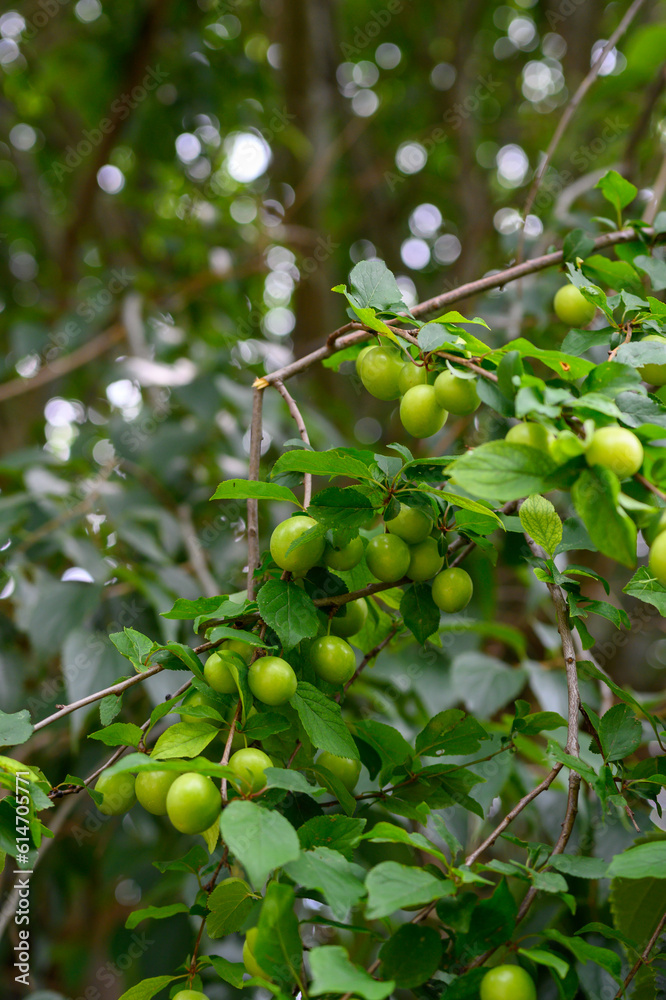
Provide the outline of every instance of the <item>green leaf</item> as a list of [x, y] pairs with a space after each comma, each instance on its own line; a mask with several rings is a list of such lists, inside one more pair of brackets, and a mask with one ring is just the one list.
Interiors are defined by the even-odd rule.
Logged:
[[606, 685], [616, 696], [621, 701], [631, 706], [636, 711], [639, 716], [644, 716], [648, 721], [652, 727], [658, 740], [660, 740], [660, 725], [657, 719], [647, 709], [643, 707], [629, 691], [615, 684], [609, 676], [603, 673], [593, 664], [589, 661], [578, 661], [578, 668], [581, 673], [598, 681]]
[[128, 916], [125, 925], [127, 929], [134, 929], [141, 922], [146, 919], [164, 919], [179, 913], [189, 913], [189, 907], [183, 903], [176, 903], [163, 906], [151, 906], [135, 911]]
[[252, 885], [256, 888], [261, 887], [271, 871], [297, 858], [301, 852], [298, 837], [292, 825], [278, 812], [264, 809], [250, 801], [234, 800], [223, 810], [220, 822], [222, 836], [232, 853], [244, 868]]
[[192, 672], [198, 679], [205, 682], [201, 661], [190, 646], [174, 641], [168, 641], [165, 646], [175, 657], [183, 662]]
[[294, 583], [281, 580], [270, 580], [262, 586], [258, 594], [258, 606], [262, 618], [277, 634], [285, 650], [291, 649], [303, 639], [316, 635], [319, 625], [316, 609], [310, 597]]
[[326, 993], [339, 994], [352, 993], [368, 1000], [385, 1000], [392, 992], [395, 986], [395, 981], [379, 982], [371, 977], [368, 973], [351, 962], [347, 952], [343, 947], [334, 945], [313, 948], [309, 953], [309, 962], [312, 974], [312, 980], [309, 991], [310, 995], [315, 996]]
[[362, 307], [372, 307], [380, 311], [384, 311], [400, 309], [406, 310], [406, 306], [403, 300], [401, 292], [394, 276], [382, 260], [374, 261], [361, 261], [357, 263], [350, 273], [349, 278], [350, 284], [356, 304]]
[[576, 228], [567, 234], [563, 242], [563, 252], [564, 260], [573, 262], [578, 258], [585, 258], [592, 252], [595, 246], [594, 240], [585, 234], [582, 229]]
[[488, 739], [488, 733], [474, 717], [458, 709], [448, 709], [433, 716], [416, 738], [415, 748], [418, 755], [429, 756], [464, 755], [475, 753], [480, 749], [480, 741]]
[[615, 209], [620, 220], [621, 218], [622, 209], [631, 203], [638, 193], [637, 187], [627, 180], [614, 170], [610, 170], [598, 181], [595, 187], [600, 189], [604, 197]]
[[154, 996], [177, 978], [172, 976], [160, 976], [144, 980], [123, 993], [118, 1000], [151, 1000]]
[[366, 879], [368, 898], [366, 913], [367, 919], [376, 919], [389, 916], [399, 909], [411, 906], [420, 906], [456, 892], [454, 882], [438, 878], [419, 867], [403, 865], [392, 861], [378, 863], [370, 872]]
[[138, 747], [144, 735], [140, 727], [131, 723], [116, 723], [94, 733], [90, 734], [90, 738], [98, 740], [108, 746], [129, 746]]
[[148, 662], [150, 655], [160, 648], [156, 642], [132, 628], [126, 628], [121, 632], [111, 632], [109, 638], [118, 651], [129, 660], [140, 673], [149, 666]]
[[551, 557], [562, 540], [563, 534], [562, 523], [553, 504], [547, 499], [537, 494], [528, 497], [520, 507], [519, 516], [524, 529], [537, 544], [543, 547]]
[[605, 969], [618, 983], [622, 982], [621, 975], [622, 963], [620, 957], [614, 952], [608, 949], [589, 944], [580, 937], [568, 937], [564, 934], [556, 930], [546, 930], [544, 936], [555, 941], [571, 952], [581, 963], [585, 964], [589, 961]]
[[631, 879], [666, 879], [666, 841], [656, 841], [649, 843], [641, 844], [613, 857], [608, 868], [608, 874], [612, 877]]
[[644, 272], [649, 276], [653, 290], [658, 291], [662, 290], [666, 288], [666, 262], [658, 258], [645, 255], [639, 255], [634, 258], [634, 265]]
[[22, 710], [12, 714], [8, 714], [0, 710], [0, 746], [15, 746], [26, 742], [31, 736], [33, 731], [33, 727], [30, 720], [30, 714], [28, 710]]
[[276, 787], [291, 791], [300, 794], [305, 794], [315, 799], [325, 794], [324, 789], [316, 785], [311, 785], [303, 773], [298, 771], [287, 769], [272, 767], [267, 767], [264, 772], [266, 776], [266, 783], [268, 788]]
[[414, 752], [412, 748], [402, 735], [393, 727], [371, 719], [355, 722], [353, 730], [356, 738], [369, 745], [378, 755], [382, 763], [380, 782], [389, 776], [395, 767], [402, 764], [413, 756]]
[[642, 726], [627, 704], [621, 704], [611, 707], [601, 718], [598, 732], [606, 762], [620, 760], [631, 755], [640, 746], [642, 739]]
[[209, 859], [206, 851], [201, 845], [196, 844], [180, 858], [164, 862], [153, 862], [154, 867], [163, 873], [168, 870], [181, 871], [196, 872], [206, 864], [207, 864]]
[[345, 920], [350, 909], [367, 893], [363, 883], [358, 877], [359, 866], [350, 864], [338, 851], [325, 847], [318, 847], [313, 850], [303, 851], [298, 859], [285, 865], [285, 871], [296, 883], [307, 889], [317, 889], [321, 892], [337, 920]]
[[523, 955], [533, 962], [553, 969], [561, 979], [564, 979], [569, 969], [569, 964], [563, 960], [560, 956], [542, 949], [538, 949], [534, 948], [530, 949], [519, 948], [517, 953]]
[[599, 465], [582, 471], [572, 489], [572, 498], [576, 509], [583, 521], [592, 541], [599, 551], [626, 566], [633, 567], [636, 562], [636, 547], [637, 533], [635, 524], [619, 505], [620, 485], [615, 475], [609, 470]]
[[278, 484], [238, 479], [231, 479], [219, 484], [210, 500], [231, 499], [241, 500], [248, 499], [265, 499], [277, 501], [287, 501], [302, 506], [292, 490]]
[[484, 717], [491, 717], [499, 709], [516, 698], [525, 686], [529, 677], [525, 669], [518, 667], [511, 668], [496, 658], [475, 652], [461, 653], [455, 658], [451, 671], [451, 683], [454, 692], [472, 714]]
[[634, 268], [626, 261], [610, 259], [598, 254], [587, 257], [583, 267], [583, 273], [597, 284], [609, 285], [618, 291], [625, 290], [636, 295], [642, 295], [643, 287], [640, 277]]
[[[568, 355], [558, 350], [551, 350], [538, 348], [526, 338], [518, 338], [508, 342], [504, 347], [489, 354], [489, 359], [498, 362], [505, 353], [512, 352], [518, 352], [521, 356], [536, 359], [555, 372], [559, 377], [568, 381], [574, 381], [585, 376], [594, 369], [594, 363], [572, 355]], [[589, 287], [589, 283], [583, 279], [584, 283]]]
[[664, 911], [664, 883], [662, 878], [631, 879], [627, 878], [614, 878], [611, 884], [610, 905], [615, 929], [635, 944], [638, 950], [642, 951], [644, 946], [650, 939]]
[[440, 610], [436, 605], [432, 597], [432, 590], [430, 585], [423, 583], [413, 583], [405, 588], [400, 604], [400, 613], [406, 626], [412, 633], [419, 643], [424, 644], [430, 636], [437, 631], [441, 616]]
[[242, 929], [253, 907], [255, 901], [258, 897], [243, 879], [234, 877], [226, 879], [213, 890], [208, 899], [208, 906], [211, 911], [206, 921], [206, 931], [211, 938], [220, 938], [229, 934], [238, 932]]
[[102, 726], [108, 726], [112, 721], [120, 712], [122, 708], [122, 695], [117, 695], [111, 694], [103, 698], [99, 704], [99, 715]]
[[459, 942], [459, 948], [469, 952], [470, 958], [481, 954], [486, 950], [502, 944], [511, 937], [515, 929], [518, 907], [508, 887], [507, 881], [504, 877], [496, 887], [490, 897], [479, 901], [472, 911], [468, 935]]
[[308, 850], [320, 847], [325, 847], [337, 851], [348, 860], [352, 859], [354, 849], [360, 843], [366, 820], [334, 814], [314, 817], [304, 823], [297, 831], [302, 848]]
[[339, 704], [308, 682], [299, 682], [297, 690], [290, 703], [297, 713], [305, 731], [314, 746], [339, 756], [355, 759], [359, 759], [358, 750], [343, 719]]
[[608, 867], [608, 863], [600, 858], [589, 857], [567, 854], [551, 855], [549, 866], [566, 875], [587, 879], [598, 879], [606, 877]]
[[294, 909], [294, 890], [290, 887], [273, 881], [267, 888], [260, 915], [257, 936], [253, 950], [258, 965], [275, 981], [285, 986], [294, 983], [301, 985], [301, 972], [303, 948], [299, 933], [299, 925]]
[[487, 500], [507, 501], [517, 499], [530, 494], [547, 492], [550, 487], [549, 482], [557, 467], [554, 461], [545, 453], [530, 446], [503, 441], [493, 441], [469, 451], [449, 465], [449, 469], [457, 484], [470, 493]]
[[428, 853], [437, 858], [448, 867], [448, 858], [440, 851], [423, 835], [419, 833], [411, 833], [403, 828], [387, 822], [378, 822], [371, 830], [364, 834], [362, 839], [369, 840], [374, 843], [402, 843], [412, 847], [416, 850]]
[[368, 465], [349, 454], [349, 449], [338, 448], [323, 452], [315, 452], [296, 449], [285, 453], [275, 462], [274, 473], [291, 472], [309, 473], [314, 475], [337, 476], [366, 480], [371, 480]]
[[405, 989], [417, 986], [431, 978], [437, 970], [442, 956], [442, 941], [435, 928], [408, 923], [401, 926], [382, 946], [379, 952], [379, 957], [382, 961], [382, 974], [394, 980], [398, 988]]
[[153, 760], [163, 760], [177, 758], [196, 758], [219, 733], [219, 728], [203, 721], [199, 722], [176, 723], [170, 726], [158, 739], [150, 755]]
[[246, 972], [243, 962], [234, 963], [221, 956], [213, 955], [208, 957], [212, 966], [217, 974], [223, 981], [229, 983], [236, 989], [240, 990], [243, 986], [244, 980], [244, 976]]
[[330, 487], [321, 491], [314, 495], [310, 504], [307, 509], [307, 514], [324, 526], [339, 528], [357, 528], [365, 525], [373, 515], [374, 508], [368, 497], [353, 487], [341, 488]]
[[635, 574], [625, 586], [622, 591], [635, 598], [656, 607], [662, 617], [666, 617], [666, 589], [654, 577], [648, 567], [639, 567]]

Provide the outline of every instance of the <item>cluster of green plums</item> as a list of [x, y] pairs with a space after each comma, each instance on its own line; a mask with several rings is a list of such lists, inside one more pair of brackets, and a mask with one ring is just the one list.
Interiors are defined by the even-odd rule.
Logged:
[[410, 356], [410, 361], [395, 346], [384, 344], [380, 346], [368, 345], [361, 350], [356, 360], [356, 370], [365, 388], [376, 398], [388, 401], [400, 398], [400, 419], [403, 426], [410, 435], [417, 438], [427, 438], [438, 432], [446, 421], [449, 412], [458, 415], [469, 415], [477, 409], [480, 403], [474, 379], [461, 370], [447, 369], [438, 373], [430, 370]]
[[[639, 471], [643, 463], [644, 455], [643, 447], [638, 437], [631, 431], [615, 424], [596, 429], [589, 440], [585, 453], [585, 458], [589, 466], [601, 466], [610, 470], [621, 480], [631, 477]], [[515, 425], [506, 433], [505, 440], [517, 444], [523, 444], [547, 453], [551, 453], [557, 437], [547, 430], [541, 423], [526, 421]]]
[[[292, 545], [316, 527], [316, 521], [305, 515], [296, 515], [280, 523], [273, 532], [270, 542], [271, 556], [279, 567], [300, 577], [318, 564], [340, 571], [354, 569], [364, 556], [370, 573], [380, 582], [394, 583], [405, 579], [414, 582], [432, 581], [432, 597], [440, 609], [449, 613], [459, 612], [470, 602], [473, 588], [469, 574], [457, 567], [444, 569], [445, 538], [422, 509], [401, 504], [397, 516], [386, 522], [387, 531], [370, 538], [365, 545], [359, 534], [350, 541], [334, 532], [330, 543], [315, 533], [291, 549]], [[352, 637], [362, 627], [367, 616], [367, 606], [363, 597], [346, 603], [346, 616], [339, 618], [333, 616], [330, 627], [334, 635], [317, 640], [311, 647], [310, 653], [315, 671], [324, 679], [342, 683], [354, 673], [353, 654], [347, 643], [335, 641], [334, 636]], [[345, 659], [346, 667], [340, 666], [339, 673], [347, 676], [328, 677], [328, 660]]]

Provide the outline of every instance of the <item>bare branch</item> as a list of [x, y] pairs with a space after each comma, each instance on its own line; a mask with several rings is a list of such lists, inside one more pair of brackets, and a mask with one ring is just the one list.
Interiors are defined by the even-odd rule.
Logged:
[[65, 706], [55, 713], [35, 725], [33, 732], [39, 731], [52, 723], [86, 705], [92, 704], [107, 696], [120, 694], [132, 686], [160, 672], [164, 669], [163, 665], [157, 664], [144, 671], [136, 674], [123, 681], [87, 696]]
[[[253, 404], [250, 437], [250, 455], [248, 477], [249, 481], [258, 481], [260, 472], [261, 448], [263, 434], [262, 425], [263, 388], [255, 385], [253, 395]], [[255, 595], [254, 574], [259, 562], [258, 503], [256, 499], [247, 499], [247, 508], [248, 564], [247, 571], [247, 596], [250, 601]]]
[[623, 986], [619, 989], [615, 995], [614, 1000], [618, 1000], [625, 993], [628, 986], [634, 978], [643, 964], [647, 964], [650, 954], [658, 939], [663, 931], [666, 924], [666, 913], [664, 913], [648, 943], [643, 952], [624, 980]]
[[203, 547], [200, 542], [193, 522], [191, 509], [186, 503], [177, 506], [177, 515], [183, 539], [189, 558], [190, 564], [206, 596], [217, 596], [219, 587], [209, 570]]
[[[310, 441], [307, 429], [301, 413], [294, 399], [286, 388], [283, 382], [279, 379], [272, 382], [273, 385], [284, 399], [287, 404], [290, 413], [297, 425], [301, 439], [306, 445], [310, 446]], [[303, 505], [307, 508], [310, 503], [312, 492], [312, 474], [306, 473], [303, 480], [304, 492]]]
[[[523, 209], [523, 220], [525, 220], [531, 209], [542, 181], [558, 146], [570, 122], [586, 94], [597, 78], [607, 56], [630, 25], [636, 15], [646, 0], [634, 0], [617, 27], [604, 46], [596, 61], [580, 84], [566, 107], [549, 143], [544, 157], [537, 170], [529, 190]], [[523, 226], [518, 251], [518, 262], [522, 260], [525, 230]]]

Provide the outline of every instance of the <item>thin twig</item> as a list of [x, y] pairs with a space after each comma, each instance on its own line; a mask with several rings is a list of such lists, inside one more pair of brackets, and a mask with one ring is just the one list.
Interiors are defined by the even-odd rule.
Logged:
[[[522, 212], [523, 220], [528, 216], [546, 172], [565, 131], [587, 92], [596, 80], [608, 54], [612, 51], [616, 43], [629, 26], [645, 0], [634, 0], [604, 46], [595, 62], [578, 87], [565, 109], [552, 136], [543, 159], [537, 170], [529, 190]], [[518, 262], [522, 261], [525, 233], [523, 225], [517, 253]]]
[[[250, 451], [248, 481], [258, 481], [260, 472], [261, 448], [263, 434], [262, 425], [263, 387], [254, 386], [253, 403], [250, 436]], [[258, 500], [254, 499], [247, 499], [247, 508], [248, 565], [247, 570], [247, 596], [249, 600], [253, 600], [255, 592], [254, 574], [259, 562]]]
[[647, 964], [651, 952], [662, 932], [666, 924], [666, 914], [665, 912], [641, 955], [626, 977], [622, 986], [615, 995], [614, 1000], [618, 1000], [625, 993], [628, 986], [634, 978], [643, 964]]
[[186, 503], [177, 506], [177, 515], [183, 539], [189, 558], [190, 564], [200, 584], [205, 595], [209, 597], [218, 595], [219, 588], [208, 567], [203, 548], [197, 535], [193, 521], [191, 508]]
[[[233, 739], [236, 731], [236, 726], [242, 710], [242, 702], [239, 697], [233, 717], [231, 721], [228, 735], [225, 744], [223, 755], [220, 762], [222, 766], [226, 766], [229, 761]], [[222, 800], [226, 805], [227, 797], [227, 778], [223, 776], [221, 784], [221, 796]]]
[[369, 652], [365, 654], [359, 665], [353, 675], [345, 684], [342, 692], [337, 694], [335, 700], [339, 702], [343, 692], [346, 693], [351, 686], [358, 678], [368, 664], [376, 658], [379, 654], [390, 642], [398, 631], [399, 625], [395, 624], [391, 629], [387, 636], [373, 647]]
[[33, 733], [39, 731], [59, 719], [87, 705], [92, 704], [107, 696], [120, 694], [132, 686], [160, 672], [164, 669], [163, 665], [158, 664], [132, 676], [125, 680], [94, 693], [62, 707], [60, 710], [34, 725]]
[[[310, 441], [307, 429], [302, 415], [295, 401], [281, 380], [276, 380], [272, 384], [284, 399], [287, 404], [288, 409], [296, 424], [301, 438], [306, 445], [310, 446]], [[312, 494], [312, 475], [305, 472], [303, 480], [304, 491], [303, 504], [306, 509], [309, 506]]]
[[643, 213], [642, 220], [649, 225], [653, 223], [662, 200], [666, 191], [666, 152], [662, 159], [660, 167], [652, 189], [652, 193], [650, 198]]

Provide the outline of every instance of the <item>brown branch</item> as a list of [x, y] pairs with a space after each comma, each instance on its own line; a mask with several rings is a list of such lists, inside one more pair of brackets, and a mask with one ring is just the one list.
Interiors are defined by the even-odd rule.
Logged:
[[157, 673], [161, 672], [164, 668], [160, 663], [123, 681], [87, 696], [67, 705], [63, 706], [60, 710], [38, 723], [33, 727], [33, 732], [37, 732], [59, 719], [87, 705], [92, 704], [109, 695], [120, 694], [130, 687]]
[[[586, 94], [597, 78], [607, 56], [611, 52], [619, 38], [623, 35], [646, 0], [634, 0], [615, 30], [607, 41], [597, 59], [578, 87], [565, 109], [552, 136], [544, 157], [539, 166], [530, 187], [523, 209], [523, 220], [526, 219], [531, 209], [542, 181], [558, 146], [570, 122]], [[518, 262], [522, 261], [525, 233], [523, 225], [517, 254]]]
[[[284, 399], [287, 404], [289, 411], [297, 426], [301, 438], [304, 443], [309, 446], [310, 441], [307, 429], [301, 413], [295, 401], [281, 380], [276, 380], [271, 383]], [[312, 475], [306, 472], [303, 479], [304, 491], [303, 504], [306, 509], [309, 506], [312, 493]]]
[[89, 341], [65, 356], [51, 361], [32, 378], [18, 378], [0, 385], [0, 403], [45, 385], [78, 368], [104, 353], [115, 344], [124, 339], [126, 332], [123, 324], [116, 323]]
[[398, 631], [399, 625], [395, 624], [391, 629], [387, 636], [373, 647], [369, 652], [365, 654], [359, 665], [353, 675], [345, 684], [342, 692], [337, 694], [335, 700], [339, 702], [343, 693], [346, 693], [351, 686], [358, 678], [368, 664], [377, 657], [382, 650], [388, 645]]
[[[231, 747], [236, 730], [236, 726], [242, 710], [242, 702], [239, 697], [236, 707], [230, 726], [220, 764], [224, 766], [228, 764], [231, 753]], [[221, 784], [221, 796], [222, 800], [226, 805], [227, 797], [227, 778], [223, 776]]]
[[[250, 436], [250, 450], [248, 480], [253, 481], [258, 481], [260, 472], [261, 448], [263, 433], [262, 424], [263, 389], [255, 384], [253, 395], [253, 403]], [[253, 600], [255, 592], [254, 574], [259, 562], [258, 500], [254, 499], [247, 499], [247, 508], [248, 565], [247, 570], [247, 596], [249, 600]]]
[[648, 943], [643, 952], [630, 971], [625, 979], [623, 984], [615, 995], [614, 1000], [618, 1000], [625, 993], [628, 986], [636, 975], [643, 964], [647, 964], [649, 959], [650, 954], [666, 924], [666, 913], [664, 913]]
[[209, 569], [202, 545], [199, 541], [193, 521], [191, 508], [186, 504], [181, 504], [176, 507], [176, 512], [185, 546], [189, 557], [190, 565], [206, 596], [217, 596], [219, 588]]

